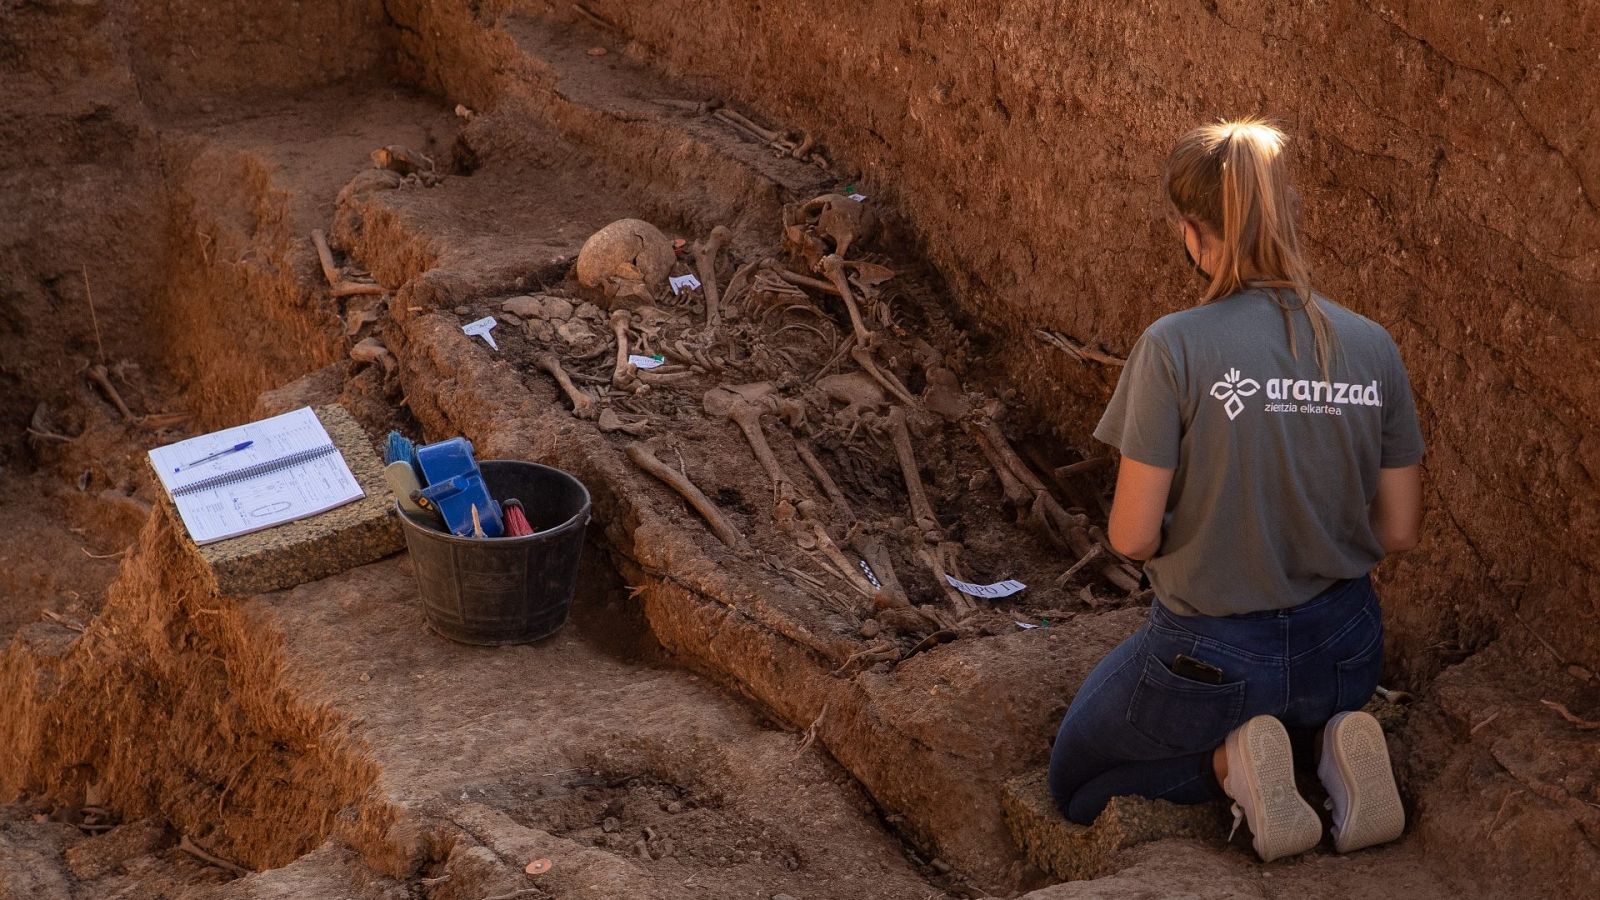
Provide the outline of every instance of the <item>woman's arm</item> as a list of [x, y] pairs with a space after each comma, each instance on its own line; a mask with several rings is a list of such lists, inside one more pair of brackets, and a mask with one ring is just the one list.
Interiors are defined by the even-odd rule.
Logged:
[[1175, 470], [1141, 463], [1124, 455], [1121, 460], [1108, 529], [1108, 536], [1114, 549], [1125, 556], [1139, 560], [1149, 559], [1159, 550], [1164, 512], [1169, 491]]
[[1380, 469], [1377, 494], [1370, 508], [1369, 519], [1374, 533], [1386, 555], [1414, 549], [1419, 541], [1422, 492], [1419, 465]]

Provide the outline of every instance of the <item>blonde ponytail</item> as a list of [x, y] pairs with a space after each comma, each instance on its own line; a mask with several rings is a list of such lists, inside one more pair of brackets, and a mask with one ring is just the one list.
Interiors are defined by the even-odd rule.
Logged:
[[[1251, 117], [1198, 127], [1182, 137], [1169, 157], [1163, 182], [1170, 201], [1180, 216], [1205, 227], [1221, 239], [1219, 262], [1201, 300], [1205, 304], [1249, 288], [1267, 288], [1283, 313], [1292, 352], [1297, 355], [1292, 313], [1302, 309], [1308, 317], [1314, 339], [1316, 359], [1326, 381], [1335, 344], [1331, 322], [1314, 297], [1310, 272], [1300, 248], [1293, 191], [1289, 185], [1283, 148], [1286, 138], [1282, 131], [1264, 119]], [[1296, 301], [1286, 303], [1281, 290], [1291, 291]]]

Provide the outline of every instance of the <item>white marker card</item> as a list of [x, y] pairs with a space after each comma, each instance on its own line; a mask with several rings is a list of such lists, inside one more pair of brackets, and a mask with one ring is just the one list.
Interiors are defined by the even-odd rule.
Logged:
[[849, 195], [849, 199], [859, 202], [863, 202], [868, 199], [866, 196], [859, 193], [853, 193]]
[[701, 288], [701, 283], [695, 275], [691, 274], [669, 277], [669, 282], [674, 295], [680, 294], [685, 289], [693, 290]]
[[628, 358], [629, 363], [640, 369], [646, 370], [655, 368], [664, 364], [664, 357], [660, 355], [650, 356], [646, 356], [630, 354]]
[[492, 348], [498, 350], [498, 346], [490, 332], [498, 324], [496, 319], [492, 316], [488, 316], [470, 323], [462, 327], [463, 332], [469, 335], [482, 337]]
[[967, 595], [989, 599], [997, 599], [1012, 595], [1025, 589], [1027, 585], [1015, 580], [1007, 580], [987, 585], [977, 585], [961, 581], [946, 574], [946, 581], [958, 590]]
[[1029, 630], [1040, 627], [1039, 625], [1020, 621], [1015, 621], [1015, 623], [1020, 629]]

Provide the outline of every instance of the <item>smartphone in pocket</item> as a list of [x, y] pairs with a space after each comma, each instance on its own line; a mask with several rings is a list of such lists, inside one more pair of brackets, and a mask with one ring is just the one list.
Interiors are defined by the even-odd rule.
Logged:
[[1178, 653], [1175, 658], [1171, 670], [1177, 676], [1204, 684], [1219, 685], [1224, 682], [1224, 673], [1220, 668], [1211, 664], [1194, 658], [1183, 653]]

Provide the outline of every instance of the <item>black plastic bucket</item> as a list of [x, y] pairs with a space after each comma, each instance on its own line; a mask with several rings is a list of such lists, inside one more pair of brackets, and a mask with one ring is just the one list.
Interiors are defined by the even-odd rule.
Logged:
[[576, 586], [579, 563], [591, 508], [589, 492], [579, 480], [564, 471], [535, 463], [504, 460], [484, 460], [479, 466], [493, 500], [519, 499], [536, 533], [525, 537], [462, 538], [419, 522], [400, 509], [404, 534], [429, 625], [441, 635], [459, 642], [478, 645], [524, 644], [554, 634], [566, 621]]

